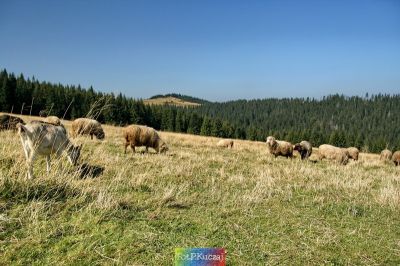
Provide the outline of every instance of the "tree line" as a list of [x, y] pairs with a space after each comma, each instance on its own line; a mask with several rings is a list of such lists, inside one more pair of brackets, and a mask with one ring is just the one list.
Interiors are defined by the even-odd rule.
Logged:
[[[220, 103], [204, 101], [200, 107], [188, 107], [145, 105], [141, 99], [130, 98], [119, 94], [97, 92], [91, 87], [85, 89], [80, 86], [56, 84], [37, 80], [33, 78], [25, 78], [21, 73], [18, 77], [13, 73], [8, 73], [5, 69], [0, 72], [0, 111], [21, 114], [39, 115], [40, 111], [66, 119], [74, 119], [80, 117], [93, 117], [103, 123], [122, 126], [135, 123], [147, 125], [159, 130], [196, 134], [200, 135], [263, 141], [269, 135], [295, 143], [304, 140], [308, 140], [315, 146], [326, 143], [342, 147], [354, 146], [365, 151], [378, 152], [385, 148], [395, 150], [400, 149], [400, 95], [385, 95], [381, 94], [362, 97], [348, 97], [341, 95], [331, 95], [318, 100], [311, 98], [262, 99], [250, 100], [239, 100]], [[194, 97], [173, 94], [174, 96], [183, 97], [187, 100]]]

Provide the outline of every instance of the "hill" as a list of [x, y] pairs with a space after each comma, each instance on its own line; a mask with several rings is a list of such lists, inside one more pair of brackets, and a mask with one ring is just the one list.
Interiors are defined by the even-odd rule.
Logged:
[[186, 101], [182, 99], [170, 96], [161, 96], [159, 97], [151, 97], [153, 98], [143, 100], [144, 103], [148, 105], [167, 105], [183, 107], [187, 107], [192, 106], [196, 107], [201, 105], [198, 103], [187, 101]]
[[[104, 125], [106, 137], [103, 142], [84, 137], [80, 137], [72, 141], [83, 144], [81, 162], [85, 167], [74, 168], [69, 165], [66, 158], [53, 159], [51, 172], [47, 174], [44, 158], [37, 159], [34, 169], [36, 179], [27, 180], [24, 154], [18, 137], [11, 131], [0, 131], [0, 255], [4, 264], [50, 264], [55, 261], [64, 265], [78, 264], [171, 265], [174, 260], [174, 249], [178, 247], [224, 247], [227, 251], [227, 265], [291, 264], [300, 265], [344, 264], [361, 265], [399, 265], [400, 205], [400, 167], [378, 161], [378, 155], [361, 153], [359, 161], [340, 166], [328, 161], [310, 163], [297, 159], [273, 158], [266, 153], [265, 143], [237, 139], [232, 150], [216, 148], [217, 138], [165, 132], [159, 132], [171, 148], [167, 155], [132, 153], [124, 155], [119, 127]], [[39, 118], [23, 116], [26, 121]], [[63, 121], [69, 131], [71, 122]]]
[[149, 98], [149, 99], [164, 98], [171, 97], [175, 98], [188, 102], [200, 104], [210, 103], [209, 101], [195, 97], [173, 93], [168, 93], [170, 94], [163, 94], [165, 95], [158, 94], [160, 95], [155, 95]]

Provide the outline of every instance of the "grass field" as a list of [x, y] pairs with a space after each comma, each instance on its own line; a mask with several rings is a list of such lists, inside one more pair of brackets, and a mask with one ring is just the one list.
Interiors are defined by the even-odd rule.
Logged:
[[200, 106], [200, 104], [187, 101], [185, 101], [181, 99], [174, 97], [169, 97], [163, 97], [151, 99], [146, 99], [142, 101], [146, 104], [153, 105], [166, 105], [185, 106]]
[[400, 265], [400, 169], [390, 163], [380, 162], [378, 155], [361, 154], [359, 161], [343, 166], [327, 161], [312, 163], [296, 159], [274, 158], [268, 155], [264, 142], [236, 141], [233, 150], [216, 148], [217, 138], [160, 132], [171, 148], [167, 155], [135, 153], [123, 154], [121, 128], [105, 126], [106, 138], [103, 142], [80, 136], [75, 142], [84, 144], [80, 162], [85, 165], [77, 169], [70, 166], [65, 157], [52, 160], [52, 172], [47, 175], [44, 158], [37, 159], [34, 170], [36, 179], [27, 181], [25, 161], [19, 138], [13, 131], [0, 131], [0, 264], [41, 265], [45, 264], [68, 265], [110, 264], [121, 265], [173, 265], [175, 247], [224, 247], [227, 251], [227, 265]]

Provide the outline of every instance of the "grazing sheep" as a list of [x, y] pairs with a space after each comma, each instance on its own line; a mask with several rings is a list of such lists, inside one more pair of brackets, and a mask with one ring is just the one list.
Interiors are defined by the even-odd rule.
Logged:
[[101, 125], [99, 122], [93, 119], [83, 118], [78, 118], [73, 121], [71, 126], [72, 128], [71, 132], [71, 136], [74, 138], [78, 136], [79, 135], [90, 135], [91, 139], [93, 139], [93, 135], [95, 135], [97, 139], [101, 139], [100, 140], [104, 139], [105, 135], [105, 134]]
[[0, 130], [14, 130], [18, 129], [16, 127], [18, 123], [24, 124], [24, 121], [18, 117], [5, 114], [4, 115], [0, 115]]
[[56, 116], [49, 116], [47, 117], [43, 120], [44, 122], [58, 126], [62, 125], [61, 124], [61, 120]]
[[234, 143], [232, 139], [223, 139], [221, 140], [217, 143], [217, 145], [218, 147], [233, 148]]
[[47, 168], [48, 173], [50, 170], [50, 155], [54, 153], [58, 157], [65, 151], [71, 164], [76, 165], [79, 158], [82, 145], [78, 146], [75, 146], [71, 143], [66, 134], [65, 128], [61, 126], [56, 126], [46, 123], [33, 122], [25, 125], [18, 123], [17, 126], [18, 130], [28, 165], [28, 177], [29, 179], [33, 178], [33, 164], [36, 157], [38, 155], [46, 156]]
[[279, 156], [283, 156], [289, 158], [289, 157], [292, 158], [293, 156], [293, 146], [290, 142], [276, 140], [273, 136], [268, 136], [266, 142], [268, 149], [269, 153], [273, 154], [275, 157]]
[[324, 144], [319, 146], [319, 151], [318, 149], [319, 155], [319, 160], [321, 160], [324, 158], [334, 160], [341, 164], [346, 165], [348, 162], [349, 158], [349, 154], [347, 150], [327, 144]]
[[63, 127], [65, 126], [61, 124], [61, 120], [56, 116], [50, 116], [48, 117], [47, 117], [42, 120], [33, 120], [29, 122], [32, 123], [44, 123], [53, 125], [57, 126], [61, 126]]
[[127, 146], [131, 146], [133, 154], [135, 151], [135, 147], [140, 146], [145, 146], [147, 152], [149, 147], [154, 148], [158, 153], [162, 153], [168, 151], [168, 147], [166, 143], [160, 138], [156, 130], [150, 127], [142, 126], [131, 125], [123, 128], [123, 136], [125, 140], [125, 148], [124, 152], [126, 155]]
[[312, 146], [310, 142], [306, 141], [301, 141], [300, 143], [296, 143], [294, 146], [294, 150], [296, 150], [300, 153], [301, 157], [302, 160], [307, 159], [309, 158], [312, 153]]
[[351, 147], [347, 148], [347, 151], [349, 155], [349, 160], [350, 158], [353, 159], [355, 161], [357, 161], [359, 156], [359, 150], [355, 147]]
[[386, 149], [384, 149], [380, 154], [380, 160], [391, 160], [392, 156], [392, 152], [390, 150]]
[[392, 156], [392, 160], [396, 166], [400, 165], [400, 151], [395, 151], [397, 152], [394, 152]]

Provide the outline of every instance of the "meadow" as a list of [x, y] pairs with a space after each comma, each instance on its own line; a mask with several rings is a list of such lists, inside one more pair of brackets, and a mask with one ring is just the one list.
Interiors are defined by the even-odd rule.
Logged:
[[[44, 158], [37, 159], [34, 167], [35, 179], [27, 180], [25, 160], [18, 134], [11, 131], [0, 131], [0, 264], [42, 265], [46, 264], [69, 265], [173, 265], [175, 247], [224, 247], [227, 252], [227, 265], [400, 265], [400, 167], [395, 167], [392, 163], [379, 161], [379, 155], [360, 153], [360, 160], [344, 166], [328, 161], [314, 162], [268, 156], [265, 143], [236, 140], [233, 149], [216, 148], [217, 138], [164, 132], [159, 133], [170, 147], [168, 154], [148, 154], [141, 151], [124, 153], [120, 127], [104, 126], [106, 137], [104, 141], [92, 140], [88, 137], [80, 137], [72, 141], [83, 145], [79, 168], [69, 165], [66, 158], [53, 159], [51, 172], [47, 175]], [[71, 122], [65, 120], [68, 130]], [[24, 115], [26, 121], [33, 119]]]

